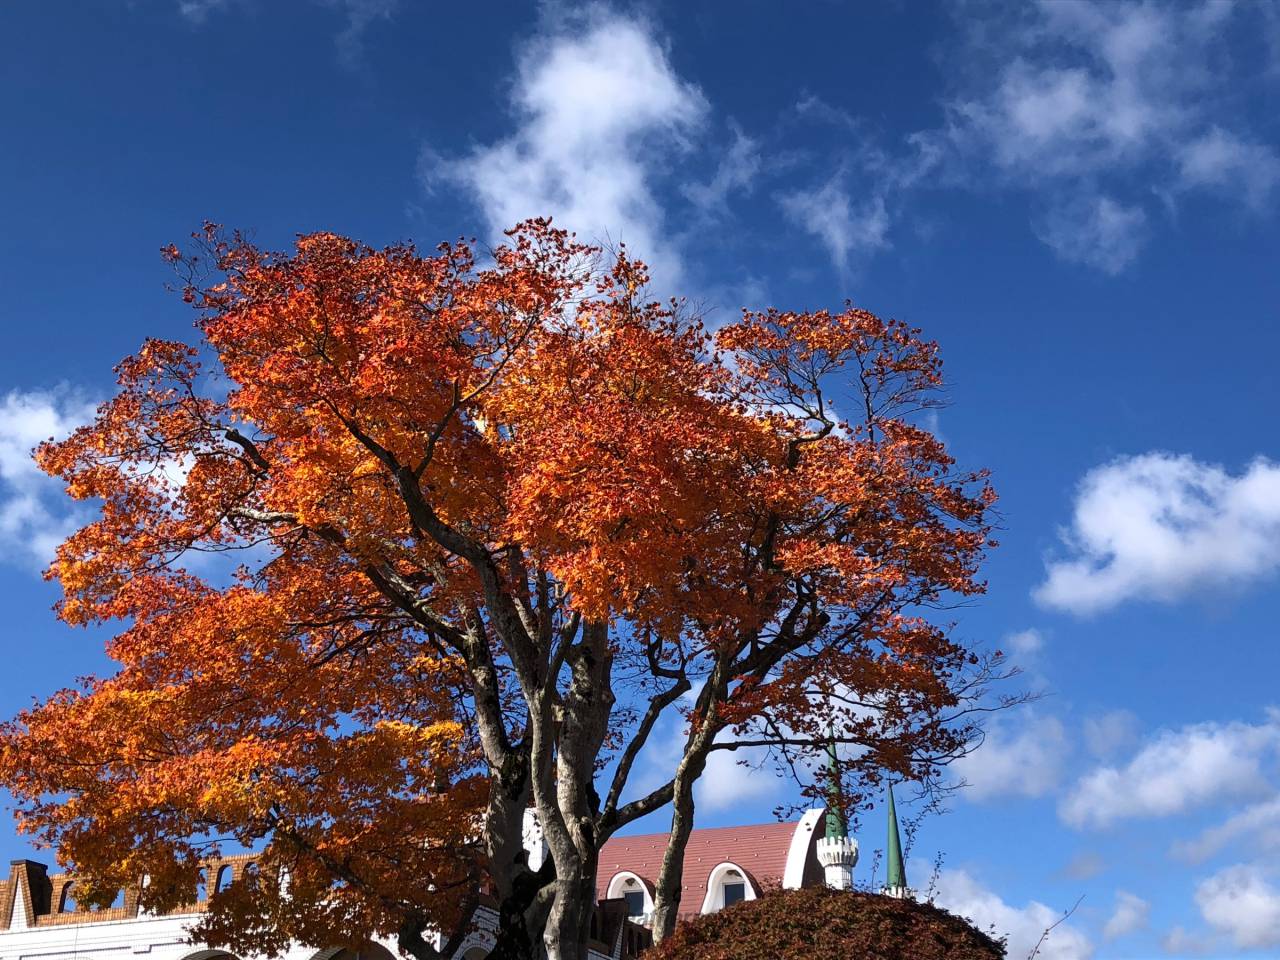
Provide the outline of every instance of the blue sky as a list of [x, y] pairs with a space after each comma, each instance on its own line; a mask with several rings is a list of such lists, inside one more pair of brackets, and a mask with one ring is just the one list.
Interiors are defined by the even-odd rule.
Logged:
[[[1010, 649], [1044, 699], [993, 724], [987, 744], [959, 771], [971, 784], [945, 815], [922, 824], [911, 864], [918, 887], [942, 850], [941, 900], [1013, 937], [1012, 957], [1024, 957], [1042, 928], [1083, 894], [1083, 903], [1042, 949], [1042, 958], [1269, 957], [1280, 949], [1280, 655], [1275, 626], [1280, 607], [1279, 269], [1280, 131], [1280, 6], [1263, 4], [791, 4], [471, 6], [388, 0], [122, 0], [118, 2], [5, 4], [0, 23], [0, 583], [8, 624], [0, 712], [7, 715], [84, 673], [105, 668], [98, 636], [62, 629], [49, 612], [56, 593], [37, 573], [76, 515], [25, 459], [34, 442], [78, 423], [111, 388], [110, 367], [148, 335], [187, 336], [191, 315], [169, 292], [157, 249], [209, 219], [250, 230], [267, 246], [322, 227], [375, 243], [493, 235], [519, 217], [547, 213], [589, 237], [622, 240], [655, 265], [657, 285], [705, 305], [714, 321], [744, 306], [835, 307], [844, 299], [918, 324], [942, 343], [950, 387], [936, 426], [965, 465], [990, 467], [1002, 498], [1003, 544], [989, 563], [990, 595], [960, 612], [958, 631], [975, 642]], [[766, 819], [787, 786], [733, 766], [716, 769], [700, 805], [707, 825]], [[860, 829], [867, 862], [884, 829], [875, 816]], [[5, 828], [0, 837], [12, 857], [28, 848]]]

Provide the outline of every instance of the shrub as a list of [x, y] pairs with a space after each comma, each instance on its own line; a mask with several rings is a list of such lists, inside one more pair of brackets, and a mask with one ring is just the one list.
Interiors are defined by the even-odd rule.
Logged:
[[829, 960], [834, 957], [867, 960], [1004, 960], [1005, 946], [974, 927], [971, 923], [930, 904], [856, 891], [835, 891], [821, 886], [808, 889], [770, 892], [753, 901], [744, 901], [722, 911], [683, 922], [672, 937], [646, 954], [644, 960]]

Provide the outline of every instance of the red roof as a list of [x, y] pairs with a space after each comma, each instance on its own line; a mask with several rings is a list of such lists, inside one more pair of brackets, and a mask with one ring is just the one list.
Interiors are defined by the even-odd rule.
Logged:
[[[789, 848], [798, 824], [791, 822], [748, 826], [696, 829], [692, 832], [686, 849], [682, 878], [681, 914], [697, 913], [701, 910], [711, 872], [722, 863], [731, 862], [745, 870], [758, 890], [781, 886]], [[668, 839], [668, 833], [610, 838], [601, 850], [597, 875], [597, 896], [604, 899], [611, 879], [620, 871], [630, 871], [648, 882], [651, 888], [656, 881]]]

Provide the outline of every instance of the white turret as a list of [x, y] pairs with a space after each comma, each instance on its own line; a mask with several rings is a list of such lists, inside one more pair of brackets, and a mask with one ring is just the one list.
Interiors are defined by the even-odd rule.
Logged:
[[828, 887], [838, 890], [847, 890], [852, 888], [852, 871], [858, 860], [859, 850], [857, 841], [845, 836], [833, 836], [827, 835], [816, 840], [816, 855], [824, 869], [825, 881]]

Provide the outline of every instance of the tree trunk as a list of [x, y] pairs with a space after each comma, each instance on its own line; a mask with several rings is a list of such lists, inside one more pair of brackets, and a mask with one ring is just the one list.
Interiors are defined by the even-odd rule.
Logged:
[[695, 809], [693, 787], [704, 772], [710, 749], [720, 728], [715, 692], [720, 683], [721, 671], [717, 669], [708, 680], [700, 700], [707, 713], [699, 728], [691, 732], [673, 781], [672, 820], [668, 841], [655, 889], [655, 909], [652, 929], [655, 943], [659, 943], [673, 932], [681, 911], [682, 885], [681, 881], [687, 842], [693, 827]]
[[655, 944], [659, 943], [673, 932], [680, 915], [682, 898], [682, 876], [686, 845], [693, 827], [695, 810], [693, 786], [705, 766], [705, 753], [686, 757], [677, 775], [673, 799], [673, 811], [669, 837], [655, 888], [655, 908], [652, 928]]
[[494, 960], [537, 960], [545, 912], [537, 909], [539, 893], [551, 878], [550, 862], [544, 871], [533, 871], [530, 867], [524, 841], [524, 818], [530, 796], [528, 757], [516, 751], [510, 751], [504, 768], [491, 782], [489, 805], [485, 825], [485, 839], [498, 906], [497, 942], [489, 955]]
[[583, 626], [582, 641], [565, 657], [572, 676], [563, 699], [562, 719], [557, 738], [555, 800], [563, 829], [553, 845], [549, 832], [549, 845], [556, 864], [556, 893], [544, 938], [550, 960], [585, 960], [591, 918], [596, 904], [595, 887], [598, 855], [595, 823], [599, 813], [599, 799], [594, 786], [596, 761], [608, 730], [609, 717], [615, 700], [610, 684], [612, 662], [607, 623], [590, 623]]
[[589, 930], [591, 892], [587, 889], [585, 878], [587, 871], [578, 869], [569, 871], [569, 876], [557, 876], [555, 887], [555, 899], [547, 921], [544, 939], [548, 960], [585, 960], [587, 934]]

